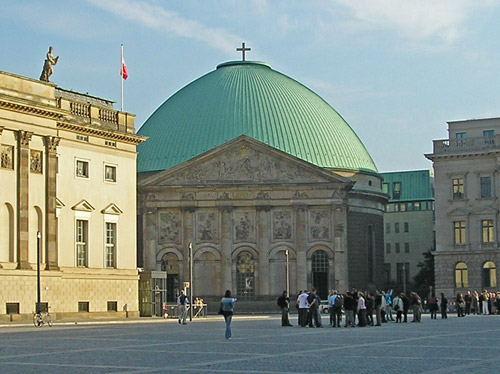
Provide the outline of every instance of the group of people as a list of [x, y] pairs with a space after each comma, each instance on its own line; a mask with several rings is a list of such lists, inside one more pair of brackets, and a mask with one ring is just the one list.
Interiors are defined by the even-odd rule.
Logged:
[[[341, 293], [336, 290], [331, 290], [328, 298], [329, 326], [340, 328], [342, 324], [342, 315], [345, 314], [344, 327], [350, 327], [379, 326], [386, 321], [394, 321], [399, 323], [408, 321], [408, 312], [411, 307], [413, 314], [413, 322], [420, 322], [423, 309], [421, 298], [413, 291], [408, 298], [404, 293], [393, 296], [393, 290], [372, 292], [368, 291], [362, 292], [354, 289]], [[323, 327], [321, 320], [320, 300], [314, 288], [310, 291], [306, 290], [300, 291], [296, 300], [296, 307], [298, 311], [298, 325], [302, 327], [319, 328]], [[283, 327], [292, 326], [289, 317], [290, 300], [286, 291], [277, 299], [277, 305], [281, 308], [282, 314], [281, 323]], [[394, 320], [393, 310], [397, 316]]]
[[471, 314], [476, 315], [500, 314], [500, 292], [490, 292], [486, 289], [480, 293], [477, 291], [468, 291], [465, 295], [461, 293], [457, 293], [456, 297], [451, 301], [449, 302], [442, 292], [440, 299], [436, 298], [435, 294], [432, 294], [427, 303], [432, 318], [437, 318], [437, 312], [439, 308], [441, 311], [441, 317], [446, 320], [447, 316], [447, 311], [450, 304], [454, 304], [458, 317], [464, 317]]

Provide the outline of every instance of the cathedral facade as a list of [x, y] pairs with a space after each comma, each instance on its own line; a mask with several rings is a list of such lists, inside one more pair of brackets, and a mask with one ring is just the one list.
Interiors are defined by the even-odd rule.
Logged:
[[138, 185], [139, 259], [146, 271], [167, 271], [167, 301], [172, 301], [188, 281], [194, 295], [216, 300], [228, 288], [241, 300], [271, 300], [287, 289], [292, 294], [315, 287], [324, 299], [330, 289], [374, 288], [383, 283], [383, 213], [386, 197], [381, 191], [381, 179], [365, 148], [345, 122], [328, 104], [302, 85], [260, 63], [234, 62], [219, 65], [218, 69], [187, 86], [164, 103], [143, 126], [139, 133], [150, 138], [139, 147], [138, 168]]

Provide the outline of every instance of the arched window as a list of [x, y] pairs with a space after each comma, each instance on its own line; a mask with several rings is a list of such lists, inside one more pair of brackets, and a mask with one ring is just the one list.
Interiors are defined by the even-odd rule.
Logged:
[[456, 264], [455, 269], [455, 278], [456, 288], [464, 288], [468, 287], [468, 268], [465, 262], [460, 262]]
[[0, 207], [0, 248], [3, 252], [0, 252], [0, 261], [5, 262], [15, 262], [14, 243], [14, 212], [13, 207], [9, 203], [5, 203], [4, 205]]
[[253, 299], [255, 294], [254, 285], [255, 280], [254, 277], [254, 258], [252, 254], [248, 251], [244, 251], [239, 253], [237, 257], [236, 272], [236, 277], [237, 295], [239, 299], [245, 300], [249, 300]]
[[176, 296], [179, 291], [179, 272], [180, 266], [179, 259], [176, 254], [172, 253], [167, 253], [162, 257], [161, 264], [161, 270], [167, 272], [167, 301], [172, 302], [176, 301]]
[[491, 261], [487, 261], [483, 266], [482, 274], [483, 282], [483, 287], [488, 288], [497, 287], [496, 272], [496, 268], [495, 263]]
[[316, 290], [318, 295], [321, 299], [327, 299], [328, 295], [328, 291], [329, 287], [328, 282], [329, 262], [327, 253], [322, 250], [318, 250], [313, 253], [312, 258], [312, 274], [313, 286]]

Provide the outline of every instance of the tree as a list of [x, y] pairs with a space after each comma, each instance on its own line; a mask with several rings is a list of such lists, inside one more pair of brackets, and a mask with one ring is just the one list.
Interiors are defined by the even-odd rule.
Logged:
[[423, 298], [428, 296], [430, 289], [435, 290], [435, 275], [434, 256], [431, 249], [423, 254], [424, 256], [424, 261], [418, 263], [419, 271], [413, 280], [413, 289]]

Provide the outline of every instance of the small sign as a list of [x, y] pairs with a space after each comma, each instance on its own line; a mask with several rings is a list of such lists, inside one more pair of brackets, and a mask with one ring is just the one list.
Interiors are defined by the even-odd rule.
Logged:
[[184, 282], [184, 288], [190, 288], [190, 282]]

